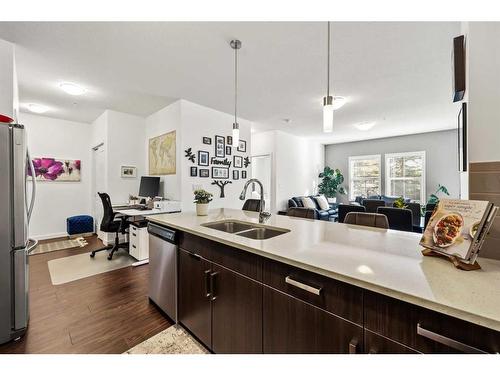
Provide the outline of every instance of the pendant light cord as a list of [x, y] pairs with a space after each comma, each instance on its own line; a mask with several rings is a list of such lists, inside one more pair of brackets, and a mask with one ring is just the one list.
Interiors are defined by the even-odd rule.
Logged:
[[234, 82], [235, 87], [234, 106], [235, 125], [236, 123], [237, 125], [237, 92], [238, 88], [237, 77], [238, 64], [237, 57], [237, 53], [238, 49], [236, 47], [235, 49], [235, 84]]
[[327, 25], [328, 34], [327, 37], [327, 45], [328, 43], [327, 50], [327, 97], [330, 96], [329, 83], [330, 85], [330, 22], [328, 22]]

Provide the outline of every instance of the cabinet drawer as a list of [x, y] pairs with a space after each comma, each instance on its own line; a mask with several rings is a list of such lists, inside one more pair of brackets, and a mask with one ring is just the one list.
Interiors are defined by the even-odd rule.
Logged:
[[496, 353], [500, 352], [500, 332], [496, 331], [440, 313], [372, 292], [365, 292], [365, 328], [403, 344], [423, 353], [454, 353], [483, 352]]
[[354, 354], [363, 352], [363, 328], [337, 316], [274, 289], [264, 286], [263, 293], [263, 353], [310, 354], [328, 353], [333, 354]]
[[420, 353], [408, 347], [403, 345], [365, 329], [364, 341], [365, 349], [365, 354], [418, 354]]
[[254, 254], [241, 250], [213, 241], [187, 233], [181, 232], [179, 235], [179, 246], [184, 249], [190, 252], [201, 256], [204, 258], [229, 269], [258, 281], [262, 281], [262, 258]]
[[363, 293], [361, 289], [354, 286], [307, 271], [282, 263], [265, 259], [263, 269], [263, 283], [277, 289], [297, 298], [354, 322], [358, 324], [362, 324], [363, 318]]

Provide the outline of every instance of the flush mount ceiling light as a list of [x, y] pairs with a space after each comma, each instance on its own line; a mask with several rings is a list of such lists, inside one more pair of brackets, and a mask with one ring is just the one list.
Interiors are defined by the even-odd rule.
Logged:
[[43, 105], [34, 103], [30, 103], [26, 105], [29, 111], [34, 113], [41, 114], [46, 112], [50, 109], [49, 108]]
[[61, 89], [65, 92], [70, 95], [77, 96], [84, 94], [86, 91], [86, 89], [74, 83], [68, 82], [64, 82], [59, 84], [60, 89]]
[[230, 42], [231, 47], [234, 51], [234, 65], [235, 63], [234, 76], [234, 121], [232, 129], [232, 135], [233, 147], [238, 147], [239, 143], [240, 134], [239, 133], [239, 125], [237, 121], [237, 92], [238, 86], [237, 75], [238, 59], [237, 61], [238, 50], [241, 48], [242, 44], [240, 40], [235, 39]]
[[370, 130], [375, 124], [375, 122], [362, 122], [354, 125], [358, 130], [365, 131]]

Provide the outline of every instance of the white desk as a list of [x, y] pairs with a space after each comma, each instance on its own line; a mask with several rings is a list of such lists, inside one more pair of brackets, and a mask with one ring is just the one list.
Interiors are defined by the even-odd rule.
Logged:
[[148, 216], [158, 214], [169, 213], [180, 212], [180, 210], [174, 210], [170, 208], [166, 208], [168, 209], [153, 209], [149, 210], [131, 209], [118, 209], [113, 211], [122, 215], [131, 217], [140, 216]]

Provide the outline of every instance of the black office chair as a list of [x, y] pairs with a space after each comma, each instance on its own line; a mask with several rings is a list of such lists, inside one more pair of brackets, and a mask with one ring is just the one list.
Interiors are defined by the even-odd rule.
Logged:
[[362, 203], [362, 205], [366, 208], [366, 212], [369, 213], [377, 213], [377, 211], [378, 207], [385, 206], [385, 201], [378, 199], [364, 199]]
[[114, 245], [109, 245], [91, 252], [90, 257], [95, 257], [95, 253], [106, 250], [112, 250], [108, 256], [108, 260], [111, 260], [115, 252], [121, 248], [128, 249], [129, 243], [127, 242], [123, 243], [119, 243], [119, 233], [125, 234], [128, 227], [128, 223], [125, 216], [122, 216], [119, 220], [115, 220], [115, 213], [112, 207], [110, 198], [107, 193], [98, 193], [101, 199], [103, 206], [103, 218], [100, 225], [100, 230], [106, 233], [115, 233], [115, 241]]
[[[419, 231], [419, 229], [421, 233], [421, 226], [420, 228], [422, 214], [421, 211], [421, 205], [418, 203], [405, 203], [406, 208], [412, 211], [412, 216], [414, 231]], [[393, 207], [395, 207], [394, 204], [396, 203], [393, 203]]]
[[292, 207], [287, 209], [287, 216], [297, 217], [302, 218], [313, 219], [318, 220], [318, 214], [316, 210], [314, 209], [302, 207]]
[[377, 213], [382, 214], [386, 216], [388, 220], [390, 229], [413, 232], [413, 226], [412, 211], [408, 209], [404, 209], [391, 207], [378, 207]]
[[[251, 211], [260, 212], [261, 205], [260, 203], [260, 199], [247, 199], [244, 203], [242, 210]], [[264, 207], [261, 208], [264, 210]]]
[[338, 221], [339, 223], [343, 223], [347, 214], [350, 212], [366, 212], [366, 208], [363, 206], [355, 205], [339, 204], [338, 207]]

